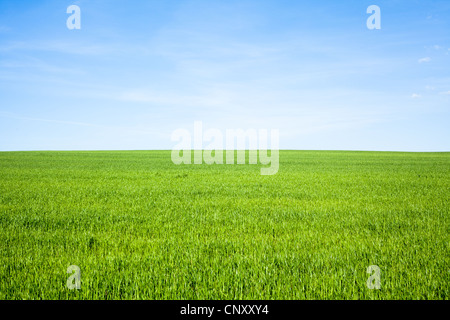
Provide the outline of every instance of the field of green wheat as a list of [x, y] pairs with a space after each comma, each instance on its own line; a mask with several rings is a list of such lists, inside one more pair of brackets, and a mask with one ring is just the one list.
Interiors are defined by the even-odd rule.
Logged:
[[[0, 152], [0, 299], [402, 299], [448, 299], [450, 295], [450, 245], [450, 153], [349, 152], [337, 151], [280, 151], [279, 173], [271, 176], [260, 175], [260, 165], [176, 165], [171, 162], [171, 151], [116, 151], [62, 152]], [[81, 272], [81, 288], [69, 290], [67, 267], [77, 265]], [[367, 268], [373, 264], [380, 268], [380, 289], [369, 289]]]

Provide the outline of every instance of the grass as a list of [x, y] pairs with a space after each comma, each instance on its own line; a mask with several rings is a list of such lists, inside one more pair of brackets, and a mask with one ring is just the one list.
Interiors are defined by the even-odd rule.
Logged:
[[[92, 152], [0, 152], [0, 299], [449, 299], [449, 227], [450, 153], [343, 152], [339, 151], [280, 151], [280, 169], [274, 176], [260, 176], [260, 165], [173, 165], [169, 151], [96, 151]], [[67, 269], [72, 264], [81, 268], [81, 290], [70, 290], [66, 287]], [[375, 264], [381, 268], [381, 290], [368, 290], [366, 268]]]

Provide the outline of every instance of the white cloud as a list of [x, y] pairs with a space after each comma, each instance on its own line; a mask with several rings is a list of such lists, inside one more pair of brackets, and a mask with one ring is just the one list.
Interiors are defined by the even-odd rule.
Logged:
[[432, 61], [431, 60], [431, 58], [429, 57], [424, 57], [426, 58], [422, 58], [418, 60], [419, 63], [428, 62]]
[[449, 91], [442, 92], [439, 94], [446, 95], [450, 95], [450, 89]]
[[421, 95], [414, 93], [413, 93], [411, 97], [411, 98], [416, 99], [421, 97]]

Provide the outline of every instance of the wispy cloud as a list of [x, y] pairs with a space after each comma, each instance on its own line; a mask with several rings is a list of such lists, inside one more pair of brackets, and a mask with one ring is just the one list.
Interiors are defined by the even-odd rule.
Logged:
[[421, 98], [421, 95], [419, 94], [413, 93], [411, 97], [412, 98], [414, 99]]
[[441, 92], [440, 93], [440, 94], [445, 95], [450, 95], [450, 89], [449, 91]]
[[92, 123], [71, 121], [52, 119], [38, 118], [19, 115], [8, 112], [0, 112], [0, 117], [8, 118], [13, 119], [30, 121], [39, 122], [45, 122], [49, 123], [69, 125], [87, 127], [92, 127], [102, 129], [119, 130], [126, 131], [143, 134], [154, 134], [157, 130], [147, 130], [137, 129], [136, 127], [118, 126], [104, 125]]
[[85, 74], [87, 73], [79, 68], [74, 68], [62, 67], [52, 64], [50, 64], [40, 59], [35, 58], [31, 57], [25, 57], [27, 58], [15, 59], [7, 59], [0, 61], [0, 68], [17, 69], [31, 70], [35, 69], [45, 73], [53, 73], [76, 74]]
[[8, 112], [0, 112], [0, 117], [11, 118], [9, 119], [26, 120], [30, 121], [47, 122], [61, 124], [75, 125], [80, 126], [99, 126], [91, 123], [78, 122], [70, 121], [65, 121], [50, 119], [37, 118], [25, 116], [18, 115]]
[[29, 41], [30, 42], [19, 41], [15, 41], [4, 44], [0, 47], [0, 52], [14, 52], [19, 51], [40, 52], [52, 52], [64, 54], [82, 55], [91, 56], [106, 56], [115, 53], [126, 53], [132, 50], [137, 52], [138, 51], [142, 52], [145, 48], [137, 46], [130, 47], [124, 44], [100, 44], [93, 42], [80, 42], [78, 41], [70, 42], [60, 39], [61, 40], [35, 42]]
[[213, 107], [228, 107], [232, 105], [231, 98], [232, 100], [234, 94], [230, 91], [218, 88], [212, 88], [207, 92], [186, 93], [166, 92], [158, 92], [148, 89], [141, 89], [127, 90], [114, 96], [113, 99], [121, 101], [154, 104], [160, 106], [171, 106], [182, 105], [192, 107], [208, 108]]
[[424, 57], [426, 58], [422, 58], [418, 60], [419, 63], [430, 62], [431, 60], [431, 58], [429, 57]]

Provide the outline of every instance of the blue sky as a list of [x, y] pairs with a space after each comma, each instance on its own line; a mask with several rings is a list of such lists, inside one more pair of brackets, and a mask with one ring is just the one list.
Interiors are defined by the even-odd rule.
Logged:
[[[180, 127], [193, 132], [194, 121], [202, 121], [204, 129], [279, 129], [281, 149], [338, 150], [450, 151], [450, 1], [287, 1], [242, 0], [152, 1], [28, 1], [0, 0], [0, 150], [93, 150], [172, 149], [171, 133]], [[81, 30], [68, 30], [66, 8], [73, 3], [81, 8]], [[381, 8], [381, 30], [368, 30], [366, 8], [373, 3]]]

